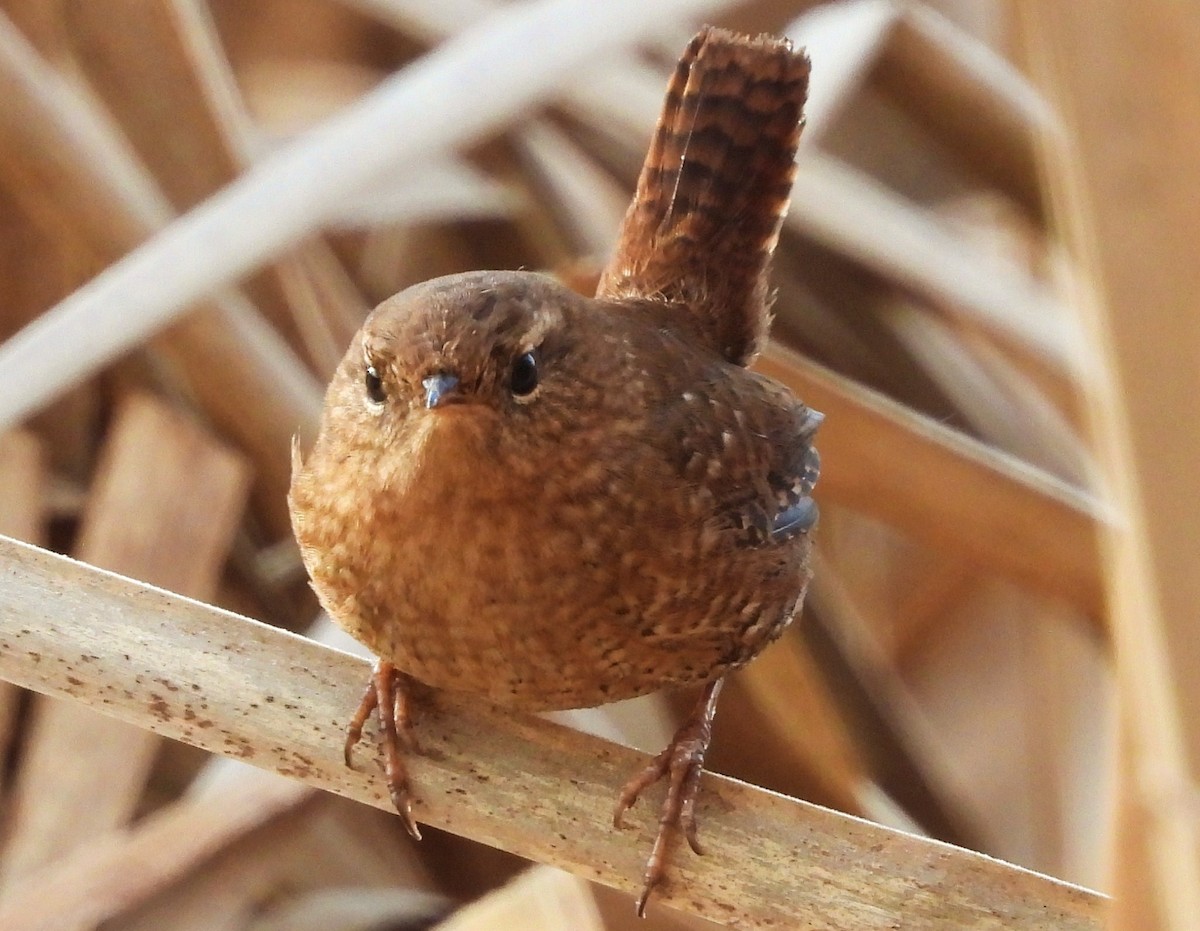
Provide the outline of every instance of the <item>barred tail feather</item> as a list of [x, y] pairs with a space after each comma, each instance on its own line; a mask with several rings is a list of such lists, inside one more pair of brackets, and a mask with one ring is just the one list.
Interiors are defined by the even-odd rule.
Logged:
[[707, 26], [688, 45], [671, 80], [663, 110], [630, 207], [623, 222], [616, 251], [601, 280], [596, 296], [607, 299], [652, 299], [687, 304], [698, 316], [715, 349], [732, 362], [748, 364], [758, 350], [768, 325], [766, 270], [788, 205], [808, 85], [809, 61], [785, 40], [768, 37], [749, 38]]

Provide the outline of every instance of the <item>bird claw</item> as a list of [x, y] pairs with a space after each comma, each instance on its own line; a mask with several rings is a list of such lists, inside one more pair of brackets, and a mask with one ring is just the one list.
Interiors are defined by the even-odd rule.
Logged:
[[415, 840], [421, 840], [421, 834], [412, 814], [411, 794], [407, 768], [400, 750], [400, 744], [409, 752], [420, 752], [414, 735], [405, 678], [391, 663], [380, 660], [376, 664], [359, 705], [347, 728], [344, 755], [346, 765], [352, 769], [352, 750], [362, 738], [362, 729], [372, 712], [378, 712], [385, 763], [385, 771], [390, 798], [408, 833]]
[[[701, 856], [705, 855], [705, 850], [699, 840], [697, 834], [697, 822], [694, 813], [690, 814], [685, 810], [682, 819], [685, 837], [690, 847], [694, 853]], [[694, 796], [685, 801], [685, 808], [688, 802], [694, 801]], [[697, 783], [700, 774], [698, 766], [698, 771], [696, 775]]]
[[347, 767], [353, 769], [352, 755], [354, 747], [361, 741], [363, 727], [378, 703], [375, 679], [375, 672], [368, 681], [360, 703], [355, 713], [347, 727], [344, 748], [344, 760]]
[[651, 878], [646, 879], [642, 890], [636, 902], [636, 912], [638, 918], [645, 918], [645, 910], [652, 891], [661, 881], [661, 877]]
[[668, 864], [668, 847], [675, 834], [681, 829], [691, 849], [698, 855], [703, 855], [704, 851], [699, 841], [695, 805], [704, 759], [711, 737], [712, 720], [723, 680], [718, 679], [707, 687], [694, 711], [679, 729], [668, 746], [636, 776], [628, 782], [620, 794], [613, 816], [613, 825], [618, 828], [623, 827], [623, 816], [647, 787], [664, 778], [669, 780], [666, 796], [660, 810], [659, 827], [643, 876], [643, 887], [637, 901], [637, 914], [642, 917], [651, 894], [664, 880]]
[[412, 813], [411, 797], [408, 782], [406, 778], [399, 785], [393, 784], [389, 781], [389, 793], [392, 803], [401, 819], [407, 833], [413, 840], [418, 841], [422, 840], [422, 835]]

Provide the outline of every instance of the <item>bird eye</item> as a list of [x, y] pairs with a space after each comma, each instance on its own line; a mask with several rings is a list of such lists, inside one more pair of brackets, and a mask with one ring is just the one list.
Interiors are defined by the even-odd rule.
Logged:
[[530, 351], [518, 357], [513, 361], [510, 379], [510, 389], [513, 395], [520, 397], [528, 396], [538, 387], [539, 379], [536, 354]]
[[365, 389], [368, 397], [374, 404], [382, 404], [386, 399], [386, 394], [381, 376], [373, 365], [368, 365], [365, 374]]

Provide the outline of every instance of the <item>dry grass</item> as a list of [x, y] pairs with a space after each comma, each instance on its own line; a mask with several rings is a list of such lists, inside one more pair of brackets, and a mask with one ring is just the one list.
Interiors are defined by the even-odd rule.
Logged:
[[[1070, 101], [1078, 90], [1045, 49], [1072, 46], [1062, 19], [1002, 1], [950, 7], [960, 26], [912, 4], [790, 2], [541, 0], [510, 9], [490, 0], [115, 0], [101, 5], [8, 0], [0, 27], [0, 532], [123, 573], [131, 582], [8, 542], [0, 546], [0, 678], [0, 739], [0, 926], [80, 929], [362, 927], [408, 913], [415, 922], [490, 890], [529, 927], [625, 927], [633, 909], [625, 896], [554, 873], [504, 885], [530, 858], [624, 891], [636, 886], [649, 825], [620, 833], [606, 828], [612, 796], [640, 754], [551, 725], [440, 701], [421, 727], [433, 754], [414, 763], [424, 820], [447, 829], [414, 849], [383, 811], [377, 765], [340, 766], [340, 728], [356, 699], [364, 663], [284, 631], [309, 630], [315, 615], [283, 508], [291, 435], [310, 436], [324, 383], [369, 306], [432, 275], [484, 267], [544, 267], [586, 284], [609, 248], [656, 115], [669, 66], [701, 15], [740, 28], [787, 30], [813, 54], [814, 91], [791, 212], [778, 248], [775, 340], [759, 364], [824, 412], [821, 565], [804, 622], [728, 686], [710, 762], [715, 770], [784, 795], [711, 775], [703, 799], [708, 858], [681, 856], [677, 878], [643, 927], [658, 930], [734, 927], [1043, 927], [1099, 927], [1105, 900], [1093, 893], [919, 835], [925, 833], [1086, 885], [1104, 886], [1114, 735], [1107, 638], [1140, 644], [1120, 564], [1100, 557], [1122, 523], [1098, 473], [1080, 390], [1135, 371], [1172, 346], [1146, 343], [1144, 356], [1093, 352], [1089, 284], [1119, 264], [1110, 252], [1083, 270], [1068, 256], [1089, 220], [1046, 199], [1078, 183], [1063, 153], [1103, 143], [1091, 110], [1065, 128], [1042, 92]], [[625, 744], [657, 751], [676, 719], [670, 696], [580, 713], [569, 720]], [[1167, 748], [1184, 746], [1188, 721], [1168, 734], [1150, 727], [1172, 703], [1160, 688], [1137, 720]], [[1156, 683], [1181, 674], [1161, 657], [1126, 649]], [[227, 764], [157, 735], [256, 763], [294, 782]], [[271, 627], [144, 588], [145, 581], [270, 623]], [[1154, 496], [1159, 545], [1187, 549]], [[493, 912], [460, 910], [452, 928], [486, 927]], [[1143, 483], [1158, 474], [1149, 446], [1132, 450]], [[1104, 429], [1128, 435], [1110, 392]], [[1130, 407], [1157, 425], [1149, 390]], [[1098, 227], [1110, 244], [1121, 212], [1109, 210]], [[1117, 277], [1125, 301], [1139, 294], [1133, 273]], [[1022, 33], [999, 28], [1020, 7]], [[1036, 87], [1008, 59], [1028, 60]], [[1104, 466], [1120, 443], [1105, 433]]]

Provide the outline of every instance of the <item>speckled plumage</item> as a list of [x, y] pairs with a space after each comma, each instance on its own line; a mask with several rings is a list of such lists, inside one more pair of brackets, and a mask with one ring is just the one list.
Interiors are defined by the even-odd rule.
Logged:
[[[333, 618], [397, 671], [433, 687], [472, 693], [504, 706], [533, 710], [591, 706], [673, 685], [711, 684], [758, 653], [794, 616], [806, 587], [818, 460], [810, 442], [821, 418], [781, 386], [746, 369], [768, 328], [765, 273], [787, 203], [807, 81], [808, 61], [780, 40], [743, 38], [709, 29], [690, 44], [672, 81], [662, 119], [613, 258], [594, 298], [581, 297], [542, 275], [520, 272], [479, 272], [439, 279], [408, 289], [377, 307], [354, 339], [329, 388], [320, 434], [307, 458], [296, 457], [290, 501], [296, 535], [315, 590]], [[696, 718], [686, 747], [694, 777], [673, 792], [674, 815], [695, 839], [690, 804], [708, 736]], [[645, 891], [662, 877], [661, 833]], [[381, 677], [380, 710], [389, 706], [390, 671]], [[710, 718], [717, 690], [712, 687], [704, 713]]]
[[[332, 616], [377, 654], [427, 685], [476, 693], [500, 704], [529, 709], [584, 707], [677, 685], [701, 683], [752, 657], [792, 614], [804, 580], [804, 539], [770, 542], [768, 524], [794, 480], [804, 489], [805, 438], [816, 420], [780, 387], [732, 365], [680, 334], [688, 320], [669, 308], [607, 305], [580, 297], [540, 275], [488, 272], [442, 279], [411, 289], [379, 307], [364, 329], [367, 349], [395, 393], [378, 412], [363, 401], [364, 344], [354, 345], [330, 388], [326, 424], [305, 466], [298, 469], [291, 497], [297, 532], [314, 585]], [[505, 398], [503, 384], [495, 385], [495, 401], [426, 410], [418, 381], [405, 386], [403, 373], [466, 369], [459, 343], [489, 347], [484, 354], [499, 369], [529, 344], [528, 329], [544, 327], [538, 396], [526, 402]], [[473, 319], [463, 332], [455, 332], [463, 313]], [[413, 356], [429, 360], [426, 366], [410, 367]], [[512, 348], [491, 348], [513, 337]]]

